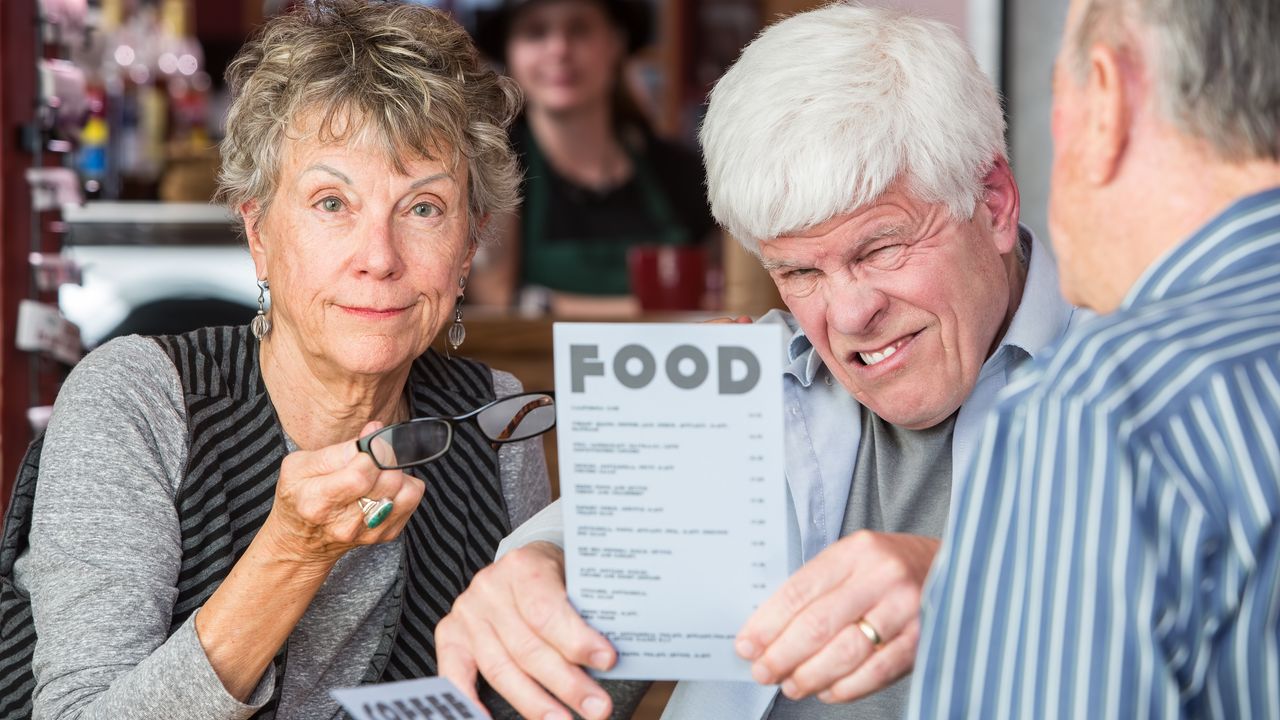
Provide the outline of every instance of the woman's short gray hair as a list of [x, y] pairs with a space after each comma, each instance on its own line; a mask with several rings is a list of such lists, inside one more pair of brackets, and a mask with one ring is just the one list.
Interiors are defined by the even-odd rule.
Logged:
[[405, 157], [442, 158], [446, 153], [455, 166], [464, 158], [468, 169], [468, 209], [471, 240], [478, 241], [482, 218], [513, 211], [518, 204], [519, 170], [505, 130], [519, 111], [520, 95], [516, 84], [483, 66], [467, 33], [445, 14], [425, 7], [358, 0], [315, 0], [270, 21], [241, 50], [226, 71], [232, 97], [221, 153], [218, 200], [237, 212], [246, 201], [258, 200], [259, 209], [252, 223], [265, 212], [277, 187], [283, 140], [301, 113], [315, 112], [321, 121], [314, 129], [321, 141], [339, 141], [361, 135], [376, 139], [388, 160], [403, 173]]
[[1280, 5], [1276, 0], [1091, 0], [1081, 16], [1072, 44], [1077, 79], [1082, 80], [1088, 68], [1088, 52], [1095, 43], [1104, 42], [1120, 49], [1133, 50], [1126, 35], [1136, 30], [1148, 36], [1154, 57], [1149, 58], [1155, 89], [1164, 116], [1184, 133], [1208, 142], [1220, 156], [1231, 161], [1258, 159], [1280, 160]]
[[840, 3], [788, 18], [767, 29], [745, 49], [739, 59], [714, 88], [700, 136], [707, 167], [708, 193], [714, 217], [750, 251], [758, 252], [759, 242], [803, 230], [838, 215], [870, 205], [900, 176], [908, 181], [908, 189], [923, 201], [943, 203], [956, 219], [968, 219], [982, 195], [984, 177], [996, 161], [1007, 157], [1004, 118], [997, 93], [963, 42], [949, 26], [896, 11]]

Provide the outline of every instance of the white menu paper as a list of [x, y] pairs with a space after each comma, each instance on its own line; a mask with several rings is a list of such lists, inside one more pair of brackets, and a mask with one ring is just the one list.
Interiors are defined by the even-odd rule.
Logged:
[[782, 326], [773, 325], [709, 324], [554, 324], [554, 338], [560, 485], [565, 527], [566, 578], [571, 601], [587, 622], [611, 640], [620, 655], [616, 668], [596, 676], [625, 679], [750, 681], [749, 664], [734, 653], [733, 638], [751, 614], [786, 578], [788, 569], [782, 414]]

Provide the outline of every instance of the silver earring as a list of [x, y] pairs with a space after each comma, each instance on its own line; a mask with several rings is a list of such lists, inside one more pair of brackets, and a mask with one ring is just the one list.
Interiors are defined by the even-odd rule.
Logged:
[[258, 304], [258, 309], [257, 313], [251, 322], [251, 331], [255, 338], [260, 340], [270, 332], [271, 328], [271, 321], [264, 308], [265, 293], [269, 288], [269, 283], [265, 279], [258, 282], [259, 289]]
[[448, 332], [448, 341], [453, 351], [457, 351], [465, 339], [466, 332], [463, 323], [462, 307], [464, 299], [465, 277], [460, 278], [459, 291], [455, 304], [454, 321]]

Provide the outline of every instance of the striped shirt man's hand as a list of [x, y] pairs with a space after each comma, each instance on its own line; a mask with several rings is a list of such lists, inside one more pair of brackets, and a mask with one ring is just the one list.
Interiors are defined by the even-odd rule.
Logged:
[[816, 694], [822, 702], [849, 702], [886, 687], [911, 671], [919, 636], [919, 612], [922, 589], [940, 542], [936, 539], [911, 535], [860, 531], [837, 541], [808, 562], [754, 613], [737, 637], [738, 654], [753, 662], [753, 678], [764, 684], [780, 683], [784, 694], [793, 700]]

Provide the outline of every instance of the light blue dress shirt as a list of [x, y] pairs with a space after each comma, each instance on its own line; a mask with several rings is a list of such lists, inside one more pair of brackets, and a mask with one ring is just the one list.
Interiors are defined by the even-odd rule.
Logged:
[[[790, 516], [789, 530], [793, 570], [839, 539], [861, 436], [860, 405], [833, 377], [791, 315], [775, 309], [757, 322], [785, 324], [792, 333], [783, 346], [786, 473]], [[1035, 358], [1085, 315], [1061, 299], [1056, 264], [1048, 249], [1033, 238], [1023, 296], [1006, 335], [981, 370], [975, 388], [958, 414], [953, 441], [952, 467], [965, 468], [975, 448], [985, 415], [994, 407], [996, 395], [1007, 384], [1014, 369], [1029, 357]], [[767, 715], [778, 688], [751, 683], [688, 681], [679, 683], [663, 715], [663, 720], [754, 719]], [[564, 545], [559, 500], [512, 533], [499, 548], [499, 557], [509, 549], [540, 540]]]

